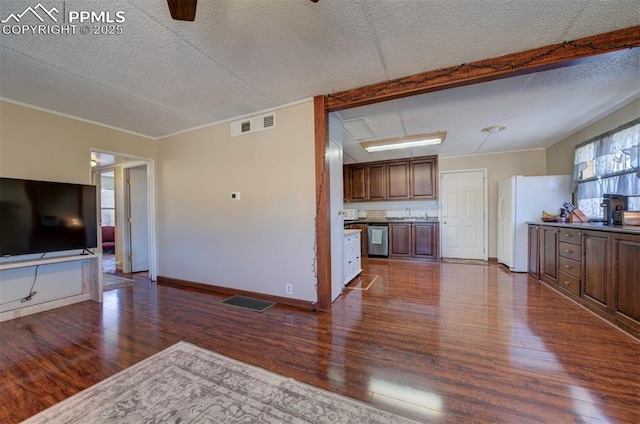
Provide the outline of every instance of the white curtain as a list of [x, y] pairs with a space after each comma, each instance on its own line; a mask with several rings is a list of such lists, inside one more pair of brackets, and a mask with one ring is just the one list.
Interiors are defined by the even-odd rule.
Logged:
[[574, 162], [574, 184], [577, 201], [577, 207], [590, 218], [602, 218], [602, 195], [606, 193], [632, 196], [629, 200], [629, 210], [640, 210], [640, 118], [576, 146]]

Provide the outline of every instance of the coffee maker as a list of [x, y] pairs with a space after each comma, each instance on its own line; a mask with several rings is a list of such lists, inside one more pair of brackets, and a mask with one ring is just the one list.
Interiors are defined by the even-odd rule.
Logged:
[[628, 206], [628, 197], [623, 195], [615, 194], [603, 194], [603, 201], [601, 205], [603, 208], [603, 215], [606, 225], [613, 225], [613, 211], [623, 211], [627, 210]]

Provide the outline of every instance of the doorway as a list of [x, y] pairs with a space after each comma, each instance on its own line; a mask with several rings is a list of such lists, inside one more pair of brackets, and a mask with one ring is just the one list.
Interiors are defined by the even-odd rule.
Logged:
[[115, 266], [113, 273], [121, 274], [148, 271], [148, 277], [155, 282], [157, 278], [156, 227], [155, 202], [155, 189], [154, 160], [127, 155], [102, 151], [92, 150], [91, 158], [93, 181], [102, 195], [103, 177], [113, 176], [112, 182], [105, 179], [105, 191], [109, 191], [109, 184], [113, 186], [113, 207], [109, 210], [110, 200], [106, 200], [104, 215], [102, 196], [99, 203], [101, 228], [113, 223], [114, 231], [114, 250], [113, 255], [102, 246], [104, 271], [110, 274], [110, 267]]
[[488, 202], [487, 169], [478, 170], [446, 171], [440, 172], [441, 214], [441, 258], [458, 259], [488, 260], [488, 225], [487, 214]]

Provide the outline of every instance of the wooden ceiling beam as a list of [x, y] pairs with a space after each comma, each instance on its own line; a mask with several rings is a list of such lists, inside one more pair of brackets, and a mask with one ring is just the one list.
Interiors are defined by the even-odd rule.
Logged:
[[589, 60], [600, 59], [599, 55], [614, 54], [640, 47], [640, 26], [628, 28], [543, 47], [427, 72], [389, 81], [374, 84], [328, 95], [326, 105], [328, 112], [351, 108], [394, 99], [514, 76], [572, 65]]

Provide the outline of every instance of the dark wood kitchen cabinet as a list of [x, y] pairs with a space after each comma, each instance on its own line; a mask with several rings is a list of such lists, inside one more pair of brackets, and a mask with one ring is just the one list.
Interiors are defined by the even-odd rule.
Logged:
[[417, 258], [432, 259], [437, 259], [438, 253], [438, 223], [412, 223], [412, 256]]
[[374, 163], [366, 166], [367, 172], [367, 182], [368, 200], [373, 201], [387, 200], [387, 165], [383, 163]]
[[349, 166], [344, 164], [343, 169], [343, 201], [346, 202], [351, 198], [351, 179], [349, 171]]
[[347, 165], [344, 169], [345, 202], [414, 200], [437, 199], [437, 185], [438, 165], [437, 156], [428, 156], [406, 160], [382, 161]]
[[349, 186], [348, 191], [350, 196], [349, 201], [363, 201], [368, 200], [367, 185], [368, 185], [367, 178], [367, 167], [364, 165], [349, 165], [348, 172]]
[[347, 177], [348, 181], [345, 185], [345, 193], [349, 196], [347, 200], [352, 202], [357, 201], [373, 201], [386, 200], [386, 164], [376, 164], [370, 165], [366, 164], [348, 165]]
[[437, 175], [438, 173], [437, 160], [434, 156], [429, 158], [421, 159], [411, 161], [410, 172], [411, 191], [409, 196], [413, 199], [437, 199]]
[[640, 235], [614, 233], [612, 236], [613, 263], [612, 282], [613, 294], [610, 304], [611, 306], [609, 311], [614, 315], [623, 328], [636, 330], [636, 336], [640, 338]]
[[529, 224], [530, 274], [535, 277], [535, 253], [531, 251], [537, 243], [539, 259], [539, 279], [581, 305], [636, 337], [640, 337], [640, 234], [617, 227], [612, 228], [597, 226], [563, 224], [549, 225]]
[[438, 223], [432, 222], [422, 222], [420, 223], [395, 223], [389, 224], [389, 258], [395, 258], [433, 260], [437, 260], [439, 245]]
[[408, 257], [412, 256], [412, 223], [394, 223], [389, 225], [389, 258]]
[[387, 166], [388, 177], [387, 188], [387, 196], [388, 200], [406, 200], [410, 198], [410, 161], [401, 161], [399, 162], [390, 162]]
[[540, 233], [540, 275], [542, 280], [549, 283], [557, 284], [557, 271], [558, 273], [557, 258], [558, 228], [550, 227], [542, 226]]
[[557, 232], [558, 236], [557, 253], [558, 257], [557, 264], [558, 262], [557, 282], [559, 287], [576, 296], [580, 296], [582, 279], [582, 231], [575, 229], [561, 228]]
[[585, 231], [583, 235], [583, 262], [584, 272], [582, 292], [583, 299], [593, 304], [594, 306], [603, 310], [607, 310], [610, 295], [611, 275], [611, 260], [610, 256], [611, 248], [611, 233], [595, 231]]
[[528, 240], [529, 244], [528, 255], [528, 271], [531, 275], [537, 279], [540, 279], [540, 263], [539, 244], [539, 240], [540, 226], [536, 225], [529, 225], [529, 231]]

